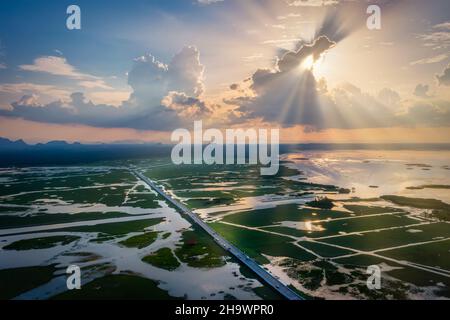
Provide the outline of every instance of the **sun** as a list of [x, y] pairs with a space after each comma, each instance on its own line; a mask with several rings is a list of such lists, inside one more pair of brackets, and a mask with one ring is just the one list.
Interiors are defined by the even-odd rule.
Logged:
[[302, 63], [301, 66], [303, 69], [312, 70], [314, 67], [315, 62], [314, 59], [313, 55], [309, 55]]
[[320, 75], [323, 76], [324, 71], [323, 64], [324, 58], [323, 60], [323, 55], [319, 56], [319, 58], [315, 60], [313, 56], [314, 55], [309, 55], [300, 65], [300, 71], [308, 70], [309, 71], [313, 73], [313, 74], [316, 78]]

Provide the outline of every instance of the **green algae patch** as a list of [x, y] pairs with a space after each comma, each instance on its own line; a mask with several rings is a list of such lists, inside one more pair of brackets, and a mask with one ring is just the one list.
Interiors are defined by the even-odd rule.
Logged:
[[77, 236], [63, 235], [65, 236], [55, 236], [36, 238], [20, 240], [12, 243], [2, 248], [5, 250], [19, 250], [17, 251], [36, 249], [45, 249], [53, 247], [59, 245], [65, 245], [77, 240], [81, 238]]
[[140, 249], [148, 246], [154, 242], [157, 238], [159, 232], [153, 231], [149, 232], [147, 232], [143, 234], [130, 237], [124, 240], [119, 242], [121, 244], [127, 247], [132, 248], [136, 248]]
[[115, 275], [108, 275], [94, 280], [82, 286], [81, 290], [75, 290], [67, 291], [61, 294], [56, 295], [51, 299], [62, 300], [163, 300], [176, 299], [168, 294], [165, 290], [160, 289], [157, 282], [149, 279], [134, 275], [122, 274]]
[[16, 268], [6, 269], [0, 270], [0, 300], [5, 300], [14, 298], [21, 294], [48, 282], [53, 278], [53, 275], [56, 270], [55, 265], [51, 265], [47, 266], [39, 266]]
[[170, 248], [162, 248], [149, 255], [145, 257], [141, 260], [152, 265], [156, 267], [171, 271], [177, 269], [180, 265], [179, 261], [176, 258], [173, 254]]
[[227, 253], [221, 248], [211, 239], [209, 235], [202, 231], [197, 226], [193, 226], [194, 230], [192, 231], [187, 231], [183, 232], [183, 243], [175, 251], [176, 256], [183, 262], [192, 267], [203, 268], [213, 268], [225, 265], [224, 255]]
[[115, 236], [124, 235], [133, 232], [143, 232], [145, 228], [158, 224], [164, 220], [164, 218], [151, 218], [149, 219], [132, 221], [122, 222], [117, 222], [94, 225], [90, 226], [86, 226], [72, 227], [63, 229], [64, 231], [79, 232], [95, 232], [100, 233], [103, 235], [111, 236]]

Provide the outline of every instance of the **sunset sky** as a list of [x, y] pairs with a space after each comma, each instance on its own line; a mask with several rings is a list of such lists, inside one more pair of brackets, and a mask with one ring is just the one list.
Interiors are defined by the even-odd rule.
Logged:
[[[203, 120], [205, 127], [223, 128], [280, 128], [283, 142], [450, 142], [450, 0], [361, 1], [325, 0], [230, 0], [37, 1], [14, 0], [0, 2], [0, 136], [32, 143], [53, 140], [89, 142], [136, 141], [168, 142], [172, 129], [192, 128], [194, 120]], [[76, 3], [81, 9], [81, 30], [67, 30], [66, 25], [66, 7]], [[381, 7], [381, 30], [368, 30], [366, 9], [372, 3]]]

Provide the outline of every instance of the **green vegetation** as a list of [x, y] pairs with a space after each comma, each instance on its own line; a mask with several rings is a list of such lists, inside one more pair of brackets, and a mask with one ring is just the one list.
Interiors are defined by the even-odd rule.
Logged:
[[154, 242], [157, 238], [159, 232], [154, 231], [150, 231], [150, 232], [143, 233], [143, 234], [130, 237], [124, 240], [119, 242], [121, 244], [127, 247], [132, 248], [136, 248], [140, 249], [148, 246]]
[[270, 288], [266, 286], [261, 286], [259, 287], [253, 288], [253, 290], [257, 296], [258, 295], [261, 298], [265, 300], [281, 300], [284, 298], [281, 296], [276, 292], [275, 292]]
[[29, 216], [0, 215], [0, 225], [4, 228], [13, 228], [34, 226], [50, 224], [62, 223], [66, 223], [80, 221], [87, 221], [101, 219], [119, 218], [120, 217], [131, 216], [127, 214], [120, 212], [82, 212], [75, 214], [53, 214], [39, 213], [35, 215]]
[[314, 209], [309, 209], [299, 208], [299, 204], [288, 204], [284, 205], [281, 205], [271, 208], [241, 212], [225, 216], [222, 220], [231, 223], [254, 227], [273, 225], [282, 221], [305, 221], [318, 220], [332, 218], [349, 217], [348, 213], [341, 211]]
[[298, 244], [306, 248], [311, 250], [317, 254], [323, 257], [336, 257], [352, 253], [352, 251], [338, 248], [319, 243], [307, 241], [299, 241]]
[[71, 290], [55, 296], [51, 299], [64, 300], [134, 300], [167, 300], [176, 299], [168, 294], [167, 292], [159, 288], [157, 283], [152, 280], [134, 275], [118, 274], [120, 275], [108, 275], [83, 285], [81, 290]]
[[[436, 295], [445, 297], [450, 298], [450, 280], [447, 276], [443, 276], [438, 274], [427, 272], [411, 267], [401, 266], [401, 268], [393, 270], [387, 272], [387, 274], [395, 278], [405, 282], [413, 284], [417, 286], [436, 286], [440, 288], [434, 291]], [[394, 263], [390, 262], [388, 264], [392, 265]]]
[[224, 257], [227, 253], [213, 241], [210, 236], [193, 224], [193, 231], [184, 231], [182, 237], [182, 244], [175, 249], [175, 253], [179, 260], [187, 264], [192, 267], [201, 268], [213, 268], [223, 266], [225, 263]]
[[[314, 238], [328, 236], [336, 235], [344, 233], [358, 232], [391, 227], [404, 226], [417, 223], [417, 220], [412, 219], [405, 215], [401, 215], [393, 214], [395, 215], [372, 216], [350, 219], [325, 221], [318, 223], [312, 223], [312, 231], [307, 230], [303, 230], [287, 227], [268, 227], [263, 229], [274, 231], [299, 237], [306, 236]], [[322, 226], [323, 230], [314, 229]]]
[[316, 197], [316, 199], [312, 201], [306, 203], [306, 205], [310, 205], [308, 206], [324, 209], [332, 209], [334, 206], [333, 201], [326, 197]]
[[408, 206], [423, 209], [433, 209], [432, 216], [442, 221], [450, 221], [450, 205], [440, 200], [434, 199], [412, 198], [408, 197], [389, 195], [380, 197], [385, 200], [390, 201], [398, 205], [404, 206]]
[[180, 265], [179, 261], [176, 258], [173, 254], [170, 248], [161, 248], [155, 252], [142, 258], [142, 262], [143, 261], [152, 265], [159, 268], [165, 269], [171, 271], [177, 269]]
[[406, 189], [415, 190], [419, 190], [428, 188], [431, 189], [450, 189], [450, 185], [441, 185], [433, 184], [429, 184], [427, 185], [423, 185], [407, 187]]
[[419, 226], [414, 226], [414, 230], [420, 230], [420, 232], [409, 232], [407, 228], [387, 230], [377, 232], [373, 232], [356, 235], [352, 235], [323, 239], [322, 242], [324, 242], [365, 251], [369, 251], [403, 245], [411, 243], [415, 243], [429, 241], [439, 237], [445, 238], [450, 237], [450, 229], [447, 223], [441, 222], [437, 223], [426, 224]]
[[5, 250], [19, 250], [17, 251], [36, 249], [44, 249], [53, 247], [59, 245], [65, 245], [77, 240], [81, 238], [77, 236], [62, 235], [64, 236], [54, 236], [38, 238], [19, 240], [8, 245], [2, 248]]
[[392, 202], [398, 205], [404, 206], [408, 206], [417, 208], [426, 209], [443, 209], [450, 210], [450, 205], [440, 200], [434, 199], [413, 198], [400, 196], [390, 195], [381, 196], [382, 199]]
[[94, 232], [112, 236], [124, 235], [131, 232], [143, 232], [145, 228], [158, 224], [164, 220], [163, 218], [153, 218], [149, 219], [141, 220], [122, 222], [118, 222], [102, 224], [95, 225], [89, 226], [81, 226], [65, 228], [62, 230], [73, 232]]
[[434, 267], [438, 267], [446, 270], [450, 270], [450, 240], [445, 240], [447, 241], [442, 241], [431, 243], [414, 246], [407, 247], [380, 252], [381, 255], [393, 258], [400, 260], [405, 260]]
[[304, 286], [307, 290], [317, 290], [321, 285], [324, 275], [324, 271], [319, 268], [313, 266], [309, 263], [302, 262], [296, 259], [289, 258], [283, 260], [280, 264], [281, 267], [284, 267], [286, 272], [289, 277], [296, 280]]
[[[385, 213], [396, 212], [405, 212], [402, 210], [397, 208], [387, 207], [372, 206], [352, 205], [344, 205], [344, 208], [350, 211], [356, 215], [369, 215]], [[368, 199], [366, 200], [357, 200], [360, 201], [373, 201], [372, 199]]]
[[[382, 271], [393, 277], [402, 281], [407, 282], [419, 286], [435, 286], [439, 283], [445, 284], [447, 286], [442, 288], [440, 295], [445, 296], [445, 290], [449, 291], [450, 279], [447, 277], [423, 271], [418, 269], [397, 264], [397, 263], [377, 257], [363, 254], [359, 254], [354, 256], [334, 259], [334, 261], [342, 265], [347, 268], [352, 269], [356, 267], [365, 269], [368, 265], [379, 265], [383, 263], [389, 266], [396, 267], [388, 272]], [[384, 252], [379, 253], [384, 255]]]
[[337, 258], [332, 260], [334, 261], [345, 266], [349, 268], [354, 267], [364, 267], [364, 268], [370, 265], [374, 265], [382, 263], [388, 261], [381, 258], [374, 256], [363, 254], [360, 254], [352, 256], [343, 258]]
[[216, 198], [193, 198], [186, 201], [186, 204], [191, 208], [199, 209], [204, 208], [208, 208], [214, 206], [224, 205], [228, 205], [232, 204], [236, 202], [236, 199], [230, 196], [222, 196], [224, 197]]
[[251, 257], [255, 259], [258, 263], [263, 264], [269, 263], [269, 260], [262, 255], [263, 254], [282, 257], [292, 257], [304, 261], [311, 260], [315, 257], [313, 255], [298, 247], [291, 243], [292, 240], [286, 237], [271, 234], [263, 232], [236, 227], [220, 223], [211, 223], [210, 226], [216, 230], [220, 234], [229, 241], [238, 247]]
[[56, 270], [55, 265], [50, 265], [48, 266], [38, 266], [18, 268], [6, 269], [0, 270], [0, 300], [11, 299], [25, 292], [49, 282], [53, 277], [53, 275]]
[[295, 292], [301, 297], [302, 297], [307, 300], [324, 300], [321, 298], [317, 298], [304, 293], [298, 290], [295, 286], [291, 285], [288, 285], [289, 288]]
[[126, 206], [145, 208], [156, 208], [160, 206], [157, 201], [158, 197], [150, 192], [140, 193], [127, 192], [134, 186], [137, 179], [126, 170], [103, 170], [86, 168], [85, 170], [81, 170], [73, 171], [69, 169], [58, 172], [50, 169], [37, 173], [32, 174], [21, 173], [20, 178], [8, 187], [0, 187], [0, 194], [10, 196], [2, 199], [2, 204], [30, 205], [43, 204], [48, 204], [49, 199], [56, 201], [62, 201], [73, 204], [101, 204], [114, 207], [123, 205], [128, 193], [128, 199]]

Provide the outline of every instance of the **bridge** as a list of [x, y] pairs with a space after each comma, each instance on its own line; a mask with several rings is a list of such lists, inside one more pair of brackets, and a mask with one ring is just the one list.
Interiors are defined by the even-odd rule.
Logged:
[[169, 202], [183, 213], [187, 215], [200, 227], [213, 238], [218, 245], [228, 252], [251, 270], [268, 285], [285, 298], [289, 300], [305, 300], [287, 286], [262, 267], [238, 248], [225, 239], [215, 231], [196, 214], [184, 205], [171, 197], [162, 189], [155, 184], [152, 180], [132, 168], [131, 172], [144, 182]]

